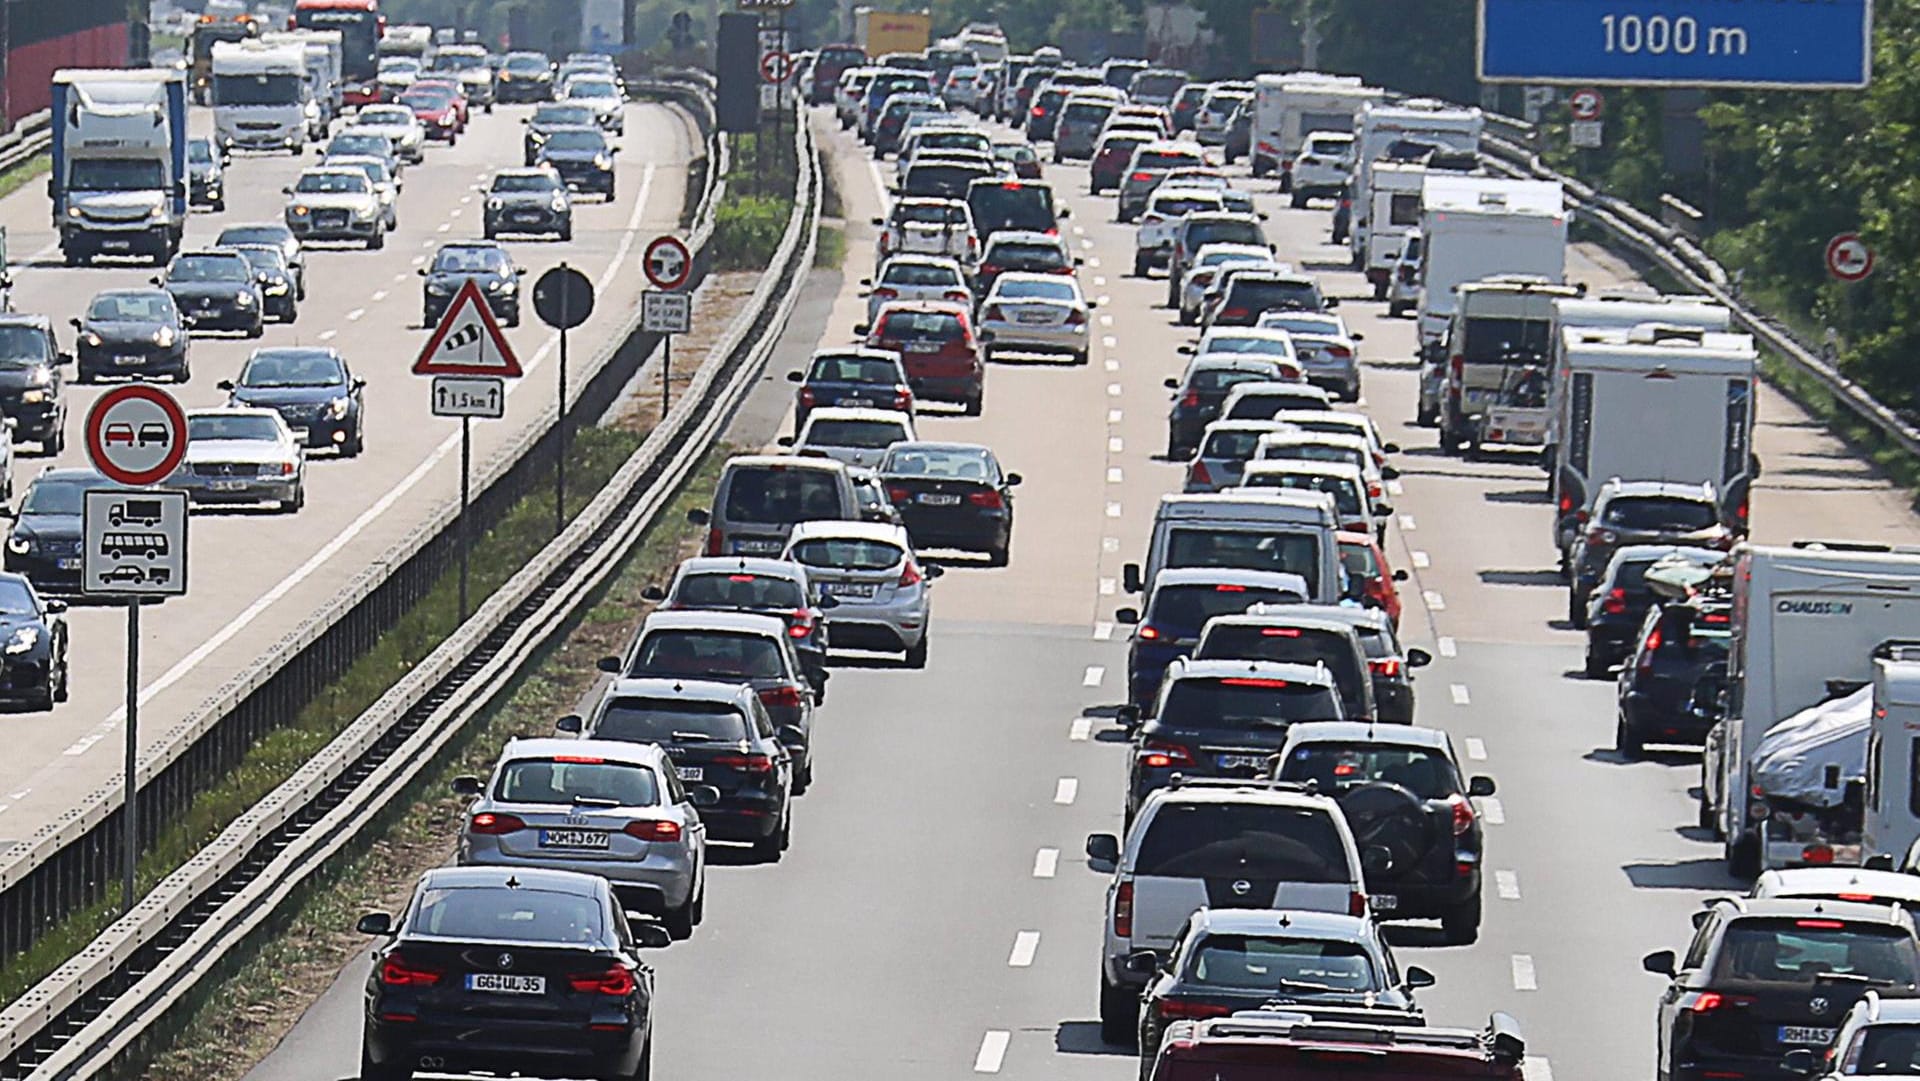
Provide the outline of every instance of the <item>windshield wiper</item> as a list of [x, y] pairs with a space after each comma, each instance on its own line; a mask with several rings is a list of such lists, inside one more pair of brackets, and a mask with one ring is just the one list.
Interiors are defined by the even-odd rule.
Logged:
[[1346, 989], [1314, 982], [1283, 979], [1279, 981], [1280, 990], [1293, 990], [1326, 993], [1353, 993]]
[[723, 737], [715, 736], [699, 732], [675, 731], [670, 733], [670, 738], [677, 742], [710, 742], [725, 741]]
[[586, 806], [610, 808], [616, 808], [622, 805], [620, 801], [610, 798], [580, 794], [572, 794], [569, 801], [576, 806]]

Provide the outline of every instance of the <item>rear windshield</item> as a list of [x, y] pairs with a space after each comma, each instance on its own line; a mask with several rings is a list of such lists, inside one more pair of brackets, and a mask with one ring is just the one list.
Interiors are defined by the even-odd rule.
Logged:
[[1705, 529], [1717, 524], [1717, 510], [1710, 504], [1695, 500], [1666, 497], [1629, 497], [1610, 500], [1602, 517], [1603, 524], [1627, 530], [1673, 532]]
[[1198, 878], [1265, 878], [1292, 882], [1337, 883], [1350, 881], [1350, 869], [1343, 839], [1329, 814], [1321, 809], [1255, 804], [1172, 804], [1162, 806], [1141, 842], [1134, 869], [1137, 875]]
[[600, 941], [604, 932], [600, 902], [592, 895], [502, 885], [424, 890], [417, 899], [409, 930], [414, 934], [465, 940], [485, 940], [564, 944], [571, 947]]
[[1237, 335], [1219, 334], [1210, 336], [1205, 340], [1204, 351], [1208, 355], [1225, 353], [1232, 354], [1292, 358], [1293, 350], [1290, 342], [1282, 339], [1252, 335]]
[[685, 608], [792, 609], [804, 607], [806, 602], [799, 584], [789, 579], [741, 572], [737, 573], [703, 573], [689, 575], [682, 579], [675, 593], [675, 605]]
[[1207, 936], [1193, 952], [1186, 979], [1194, 984], [1235, 990], [1280, 992], [1367, 991], [1382, 986], [1366, 950], [1357, 943], [1335, 940], [1217, 934]]
[[975, 178], [991, 174], [991, 170], [984, 166], [965, 164], [924, 164], [910, 167], [904, 187], [917, 193], [922, 191], [943, 193], [964, 191], [967, 184]]
[[1282, 571], [1302, 575], [1312, 590], [1318, 590], [1320, 539], [1315, 533], [1256, 529], [1213, 529], [1189, 526], [1172, 528], [1167, 547], [1166, 567], [1232, 567], [1268, 571]]
[[739, 468], [732, 475], [723, 516], [729, 522], [789, 524], [805, 520], [841, 517], [840, 489], [832, 472], [818, 469], [800, 469], [768, 466]]
[[1376, 781], [1398, 784], [1424, 800], [1444, 800], [1461, 792], [1455, 768], [1439, 749], [1366, 743], [1317, 742], [1296, 747], [1280, 765], [1279, 779], [1291, 781], [1315, 781], [1322, 792], [1332, 792]]
[[900, 424], [876, 420], [815, 419], [808, 424], [805, 443], [810, 446], [846, 447], [860, 449], [883, 449], [908, 437]]
[[1231, 369], [1202, 369], [1192, 373], [1187, 384], [1188, 389], [1223, 394], [1236, 384], [1244, 382], [1269, 381], [1274, 378], [1274, 373]]
[[964, 333], [958, 316], [949, 312], [927, 311], [895, 311], [883, 315], [881, 331], [883, 338], [947, 341], [962, 338]]
[[794, 546], [791, 555], [795, 560], [807, 566], [849, 571], [876, 571], [888, 569], [900, 563], [905, 554], [899, 547], [882, 541], [853, 538], [822, 538], [804, 541]]
[[1340, 720], [1344, 715], [1332, 689], [1318, 684], [1260, 676], [1180, 679], [1171, 686], [1160, 708], [1158, 721], [1166, 727], [1282, 731], [1292, 722]]
[[1286, 410], [1309, 409], [1329, 409], [1324, 399], [1306, 395], [1297, 396], [1283, 393], [1255, 393], [1246, 395], [1234, 404], [1226, 419], [1271, 420], [1276, 413]]
[[1196, 222], [1188, 226], [1186, 237], [1186, 250], [1197, 250], [1200, 246], [1210, 243], [1233, 243], [1265, 246], [1266, 240], [1257, 222], [1236, 220]]
[[1207, 437], [1199, 457], [1210, 460], [1249, 461], [1257, 448], [1259, 438], [1265, 433], [1255, 430], [1229, 429], [1214, 432]]
[[758, 635], [709, 630], [667, 629], [648, 634], [628, 672], [631, 676], [715, 678], [723, 681], [781, 677], [786, 674], [779, 647], [772, 639]]
[[1538, 359], [1547, 356], [1551, 341], [1551, 325], [1549, 321], [1513, 318], [1473, 317], [1465, 320], [1461, 355], [1467, 363], [1489, 363], [1512, 359]]
[[993, 265], [1023, 270], [1053, 270], [1063, 268], [1068, 265], [1067, 258], [1057, 245], [1037, 243], [1003, 243], [994, 245], [986, 259]]
[[1390, 199], [1388, 213], [1389, 223], [1394, 226], [1414, 226], [1419, 224], [1421, 209], [1421, 196], [1416, 193], [1394, 193]]
[[969, 191], [968, 202], [976, 227], [983, 233], [1006, 230], [1031, 230], [1046, 231], [1055, 227], [1055, 212], [1051, 190], [1043, 185], [1003, 183], [999, 184], [975, 184]]
[[888, 266], [881, 280], [885, 284], [924, 286], [941, 286], [958, 285], [961, 279], [956, 268], [936, 264], [896, 262]]
[[1645, 592], [1645, 574], [1652, 565], [1652, 560], [1635, 560], [1622, 562], [1615, 567], [1609, 586], [1624, 589], [1631, 593]]
[[1129, 90], [1131, 95], [1136, 98], [1146, 97], [1150, 98], [1171, 96], [1187, 81], [1186, 75], [1179, 73], [1158, 74], [1152, 73], [1140, 73], [1135, 76], [1130, 84]]
[[1202, 158], [1197, 153], [1177, 151], [1152, 151], [1140, 153], [1134, 167], [1144, 170], [1168, 170], [1203, 165]]
[[1343, 517], [1350, 518], [1366, 515], [1367, 511], [1362, 502], [1358, 487], [1346, 479], [1310, 474], [1256, 472], [1247, 476], [1242, 483], [1249, 487], [1276, 488], [1289, 490], [1324, 492], [1333, 496], [1337, 510]]
[[1209, 629], [1196, 656], [1201, 658], [1244, 659], [1306, 664], [1323, 664], [1338, 676], [1354, 676], [1355, 658], [1351, 642], [1343, 636], [1323, 629], [1294, 627], [1229, 624], [1215, 626]]
[[1723, 938], [1716, 963], [1714, 982], [1813, 983], [1823, 974], [1860, 977], [1873, 984], [1895, 988], [1912, 988], [1920, 974], [1920, 951], [1911, 932], [1897, 927], [1819, 918], [1750, 918], [1733, 921]]
[[1175, 197], [1156, 199], [1151, 206], [1151, 212], [1167, 217], [1180, 217], [1197, 210], [1212, 210], [1221, 208], [1222, 200], [1216, 195], [1179, 195]]
[[746, 720], [730, 703], [710, 701], [622, 697], [609, 702], [591, 732], [592, 738], [630, 742], [735, 742], [747, 738]]
[[495, 798], [508, 802], [565, 805], [596, 803], [623, 807], [652, 806], [658, 802], [658, 781], [653, 771], [646, 766], [594, 759], [590, 754], [561, 758], [521, 759], [507, 764], [496, 787]]
[[896, 362], [874, 358], [846, 357], [822, 357], [815, 361], [807, 377], [811, 382], [838, 382], [893, 385], [902, 382], [902, 374]]
[[1287, 443], [1269, 446], [1264, 457], [1268, 460], [1290, 460], [1324, 462], [1351, 465], [1364, 468], [1366, 461], [1366, 453], [1355, 448], [1309, 443]]
[[1244, 306], [1258, 311], [1277, 310], [1318, 310], [1321, 305], [1317, 290], [1311, 283], [1286, 281], [1265, 281], [1238, 279], [1231, 284], [1226, 302], [1227, 306]]
[[1270, 588], [1223, 584], [1184, 584], [1156, 588], [1145, 617], [1147, 623], [1156, 627], [1195, 633], [1214, 616], [1242, 613], [1256, 603], [1296, 603], [1306, 600], [1287, 591]]

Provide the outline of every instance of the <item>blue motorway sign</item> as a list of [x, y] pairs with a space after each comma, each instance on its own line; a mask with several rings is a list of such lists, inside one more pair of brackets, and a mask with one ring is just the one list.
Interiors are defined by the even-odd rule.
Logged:
[[1664, 86], [1850, 88], [1867, 86], [1871, 65], [1872, 0], [1479, 0], [1479, 70], [1482, 81]]

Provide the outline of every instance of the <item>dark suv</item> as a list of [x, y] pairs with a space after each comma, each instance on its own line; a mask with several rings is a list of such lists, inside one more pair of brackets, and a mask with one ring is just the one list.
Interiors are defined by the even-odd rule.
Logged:
[[1167, 457], [1171, 460], [1186, 459], [1197, 449], [1206, 426], [1218, 417], [1221, 406], [1233, 386], [1242, 382], [1281, 381], [1287, 376], [1278, 362], [1237, 355], [1198, 357], [1190, 362], [1183, 377], [1167, 377], [1164, 385], [1174, 393], [1168, 416]]
[[1623, 481], [1615, 478], [1600, 487], [1582, 530], [1575, 535], [1568, 558], [1570, 577], [1568, 619], [1577, 630], [1586, 628], [1588, 599], [1616, 549], [1631, 545], [1664, 544], [1723, 549], [1730, 548], [1734, 536], [1724, 523], [1715, 490], [1708, 484], [1692, 485], [1653, 481]]
[[[1122, 608], [1115, 612], [1116, 622], [1134, 627], [1128, 646], [1128, 701], [1139, 710], [1149, 710], [1156, 697], [1168, 664], [1193, 652], [1205, 629], [1218, 618], [1245, 612], [1252, 605], [1304, 600], [1307, 592], [1306, 580], [1296, 574], [1233, 568], [1168, 568], [1155, 577], [1144, 609]], [[1291, 660], [1296, 658], [1271, 657], [1258, 659]]]
[[0, 413], [16, 422], [12, 436], [13, 440], [39, 442], [48, 456], [64, 450], [64, 427], [67, 405], [63, 392], [65, 379], [62, 368], [73, 361], [71, 356], [60, 351], [50, 320], [42, 315], [8, 313], [0, 315]]
[[1721, 600], [1699, 598], [1654, 609], [1646, 615], [1636, 645], [1617, 681], [1616, 751], [1628, 758], [1638, 757], [1647, 743], [1701, 745], [1717, 718], [1714, 710], [1695, 709], [1704, 691], [1710, 696], [1714, 681], [1709, 677], [1717, 664], [1723, 673], [1731, 642], [1731, 604]]
[[1346, 621], [1309, 615], [1314, 609], [1294, 604], [1291, 615], [1251, 614], [1224, 616], [1207, 621], [1192, 654], [1199, 659], [1239, 659], [1322, 665], [1333, 675], [1346, 717], [1356, 720], [1377, 720], [1369, 662], [1355, 627]]
[[1668, 949], [1645, 955], [1643, 968], [1670, 980], [1657, 1006], [1657, 1072], [1666, 1078], [1733, 1077], [1788, 1080], [1802, 1076], [1783, 1062], [1794, 1049], [1823, 1049], [1834, 1040], [1838, 1023], [1869, 988], [1896, 995], [1912, 995], [1920, 986], [1920, 948], [1912, 919], [1902, 907], [1820, 899], [1721, 898], [1710, 899], [1694, 918], [1696, 932], [1683, 956]]
[[1601, 573], [1587, 605], [1586, 620], [1587, 641], [1583, 673], [1590, 679], [1604, 678], [1615, 665], [1633, 653], [1647, 612], [1656, 599], [1646, 580], [1647, 571], [1662, 560], [1675, 556], [1706, 567], [1722, 561], [1726, 554], [1714, 549], [1689, 548], [1672, 545], [1633, 545], [1617, 548]]

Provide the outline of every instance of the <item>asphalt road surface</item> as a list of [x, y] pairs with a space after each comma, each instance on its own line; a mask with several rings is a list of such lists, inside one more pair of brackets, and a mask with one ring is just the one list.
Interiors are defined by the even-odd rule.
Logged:
[[[1130, 277], [1133, 229], [1113, 222], [1113, 199], [1088, 197], [1084, 166], [1049, 166], [1088, 293], [1100, 300], [1091, 362], [1084, 367], [996, 364], [988, 374], [984, 417], [925, 419], [922, 436], [989, 442], [1007, 468], [1023, 473], [1011, 565], [1001, 570], [956, 565], [937, 585], [930, 667], [921, 673], [876, 666], [840, 669], [816, 732], [819, 781], [796, 809], [794, 848], [778, 866], [716, 866], [706, 921], [692, 940], [658, 953], [657, 1073], [672, 1078], [1004, 1077], [1054, 1081], [1131, 1078], [1133, 1054], [1101, 1043], [1094, 1019], [1104, 878], [1086, 870], [1085, 834], [1120, 829], [1126, 742], [1107, 717], [1123, 696], [1125, 630], [1111, 624], [1121, 563], [1141, 558], [1155, 501], [1181, 484], [1181, 467], [1164, 461], [1166, 378], [1183, 367], [1175, 347], [1194, 338], [1163, 306], [1164, 282]], [[1363, 341], [1365, 408], [1403, 448], [1389, 557], [1406, 569], [1404, 635], [1437, 655], [1419, 677], [1418, 721], [1450, 730], [1469, 770], [1495, 775], [1501, 794], [1483, 802], [1489, 875], [1484, 929], [1473, 947], [1438, 947], [1437, 927], [1411, 923], [1391, 929], [1402, 960], [1431, 968], [1440, 984], [1420, 996], [1435, 1023], [1480, 1026], [1495, 1008], [1516, 1014], [1530, 1041], [1529, 1077], [1604, 1080], [1651, 1076], [1656, 979], [1641, 972], [1643, 952], [1682, 945], [1700, 898], [1738, 886], [1720, 871], [1719, 848], [1691, 827], [1698, 756], [1673, 755], [1627, 764], [1612, 754], [1612, 684], [1579, 678], [1584, 637], [1564, 626], [1564, 588], [1554, 575], [1543, 474], [1533, 463], [1440, 457], [1432, 430], [1415, 428], [1414, 321], [1389, 318], [1328, 238], [1326, 207], [1289, 210], [1268, 181], [1251, 182], [1283, 257], [1316, 274]], [[1788, 402], [1764, 391], [1757, 444], [1767, 470], [1753, 498], [1754, 538], [1909, 536], [1914, 524], [1902, 498]], [[364, 960], [350, 967], [251, 1081], [334, 1081], [355, 1076]], [[872, 218], [884, 198], [867, 154], [827, 119], [816, 118], [840, 167], [851, 251], [823, 345], [846, 341], [865, 310], [854, 283], [872, 271]], [[1603, 288], [1631, 280], [1617, 260], [1584, 247], [1570, 258], [1575, 279]]]

